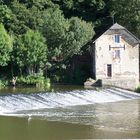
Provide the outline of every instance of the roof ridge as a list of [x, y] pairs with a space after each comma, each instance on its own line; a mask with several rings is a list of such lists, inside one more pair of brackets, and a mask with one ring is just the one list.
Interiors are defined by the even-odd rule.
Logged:
[[124, 29], [126, 28], [117, 23], [113, 24], [109, 29]]

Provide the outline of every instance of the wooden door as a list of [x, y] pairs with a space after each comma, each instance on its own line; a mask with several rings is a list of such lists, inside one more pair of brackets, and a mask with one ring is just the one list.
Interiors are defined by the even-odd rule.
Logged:
[[112, 77], [112, 66], [113, 65], [109, 64], [107, 66], [107, 75], [108, 77]]

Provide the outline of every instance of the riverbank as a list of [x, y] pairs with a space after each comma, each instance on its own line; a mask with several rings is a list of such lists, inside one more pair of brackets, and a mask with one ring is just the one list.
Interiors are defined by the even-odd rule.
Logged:
[[14, 85], [13, 83], [13, 79], [11, 78], [7, 79], [9, 78], [4, 78], [0, 79], [0, 88], [3, 88], [12, 86], [16, 87], [14, 86], [28, 86], [43, 87], [48, 87], [48, 89], [51, 85], [51, 82], [49, 78], [45, 78], [43, 75], [39, 74], [36, 74], [32, 75], [24, 76], [16, 77], [16, 79], [14, 79]]
[[[103, 88], [107, 88], [112, 87], [108, 85], [96, 86], [87, 86], [74, 84], [64, 83], [51, 83], [51, 80], [49, 78], [45, 78], [43, 75], [37, 74], [33, 74], [35, 75], [21, 76], [16, 78], [16, 83], [14, 87], [14, 88], [17, 87], [21, 89], [22, 87], [25, 88], [23, 87], [31, 88], [29, 87], [33, 88], [32, 87], [36, 88], [45, 89], [49, 91], [53, 91], [53, 90], [52, 86], [54, 85], [58, 85], [56, 86], [68, 89], [67, 86], [68, 88], [71, 84], [71, 86], [76, 88], [78, 89], [80, 89], [76, 87], [82, 87], [82, 89], [92, 89]], [[11, 88], [9, 87], [13, 88], [12, 81], [12, 79], [11, 78], [7, 79], [9, 78], [1, 78], [0, 81], [0, 89], [7, 88]], [[136, 92], [139, 93], [140, 93], [140, 86], [139, 86], [133, 90], [131, 89], [121, 88], [119, 89], [123, 89]], [[115, 86], [111, 86], [114, 87], [115, 89]]]

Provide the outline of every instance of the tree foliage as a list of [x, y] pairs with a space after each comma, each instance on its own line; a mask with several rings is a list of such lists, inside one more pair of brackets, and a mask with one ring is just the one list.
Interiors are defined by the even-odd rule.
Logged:
[[[0, 29], [1, 32], [0, 37], [0, 65], [3, 66], [7, 65], [8, 63], [13, 64], [17, 68], [23, 71], [28, 69], [28, 73], [37, 72], [41, 69], [41, 70], [45, 71], [49, 69], [50, 72], [53, 68], [53, 72], [54, 71], [61, 67], [66, 68], [66, 63], [69, 67], [71, 65], [70, 61], [74, 56], [82, 53], [82, 48], [93, 38], [95, 34], [99, 34], [105, 30], [111, 25], [115, 16], [115, 21], [121, 24], [126, 27], [135, 34], [139, 37], [140, 35], [140, 0], [129, 0], [131, 1], [123, 0], [119, 1], [115, 0], [0, 0], [0, 24], [1, 22]], [[12, 52], [12, 42], [14, 43]]]
[[63, 15], [61, 10], [57, 9], [59, 8], [54, 9], [50, 8], [45, 15], [45, 23], [44, 28], [45, 26], [44, 35], [46, 37], [49, 48], [50, 55], [50, 59], [54, 59], [57, 61], [62, 61], [68, 59], [74, 55], [79, 54], [81, 50], [81, 49], [86, 43], [90, 41], [94, 34], [93, 27], [91, 23], [88, 23], [76, 17], [73, 17], [69, 19], [64, 18], [64, 15]]
[[135, 33], [135, 35], [140, 36], [140, 0], [130, 0], [132, 1], [122, 0], [123, 1], [112, 0], [110, 3], [110, 5], [113, 5], [110, 7], [110, 11], [111, 15], [113, 12], [115, 17], [116, 22], [118, 22], [128, 28], [131, 32]]
[[4, 27], [3, 24], [0, 24], [0, 65], [3, 66], [7, 65], [8, 63], [9, 60], [10, 62], [10, 52], [11, 54], [13, 44], [12, 43], [12, 39], [7, 33], [7, 32]]
[[15, 51], [16, 59], [16, 61], [19, 66], [20, 67], [24, 67], [25, 65], [28, 69], [28, 73], [31, 74], [32, 74], [39, 71], [39, 69], [45, 67], [45, 65], [47, 61], [47, 54], [48, 52], [45, 38], [37, 31], [28, 30], [21, 38], [17, 40]]
[[65, 49], [64, 54], [65, 55], [71, 57], [74, 55], [81, 53], [81, 48], [85, 45], [91, 40], [95, 33], [94, 33], [93, 29], [93, 25], [90, 23], [88, 23], [76, 17], [72, 17], [69, 21], [70, 24], [69, 29], [68, 36], [67, 34], [64, 46]]

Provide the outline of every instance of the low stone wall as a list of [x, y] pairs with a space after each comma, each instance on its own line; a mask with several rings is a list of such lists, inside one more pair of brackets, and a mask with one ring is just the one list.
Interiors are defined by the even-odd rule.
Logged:
[[139, 81], [136, 79], [131, 79], [126, 78], [122, 79], [102, 79], [102, 85], [104, 86], [108, 85], [106, 86], [111, 86], [120, 87], [120, 88], [133, 90], [139, 85]]

